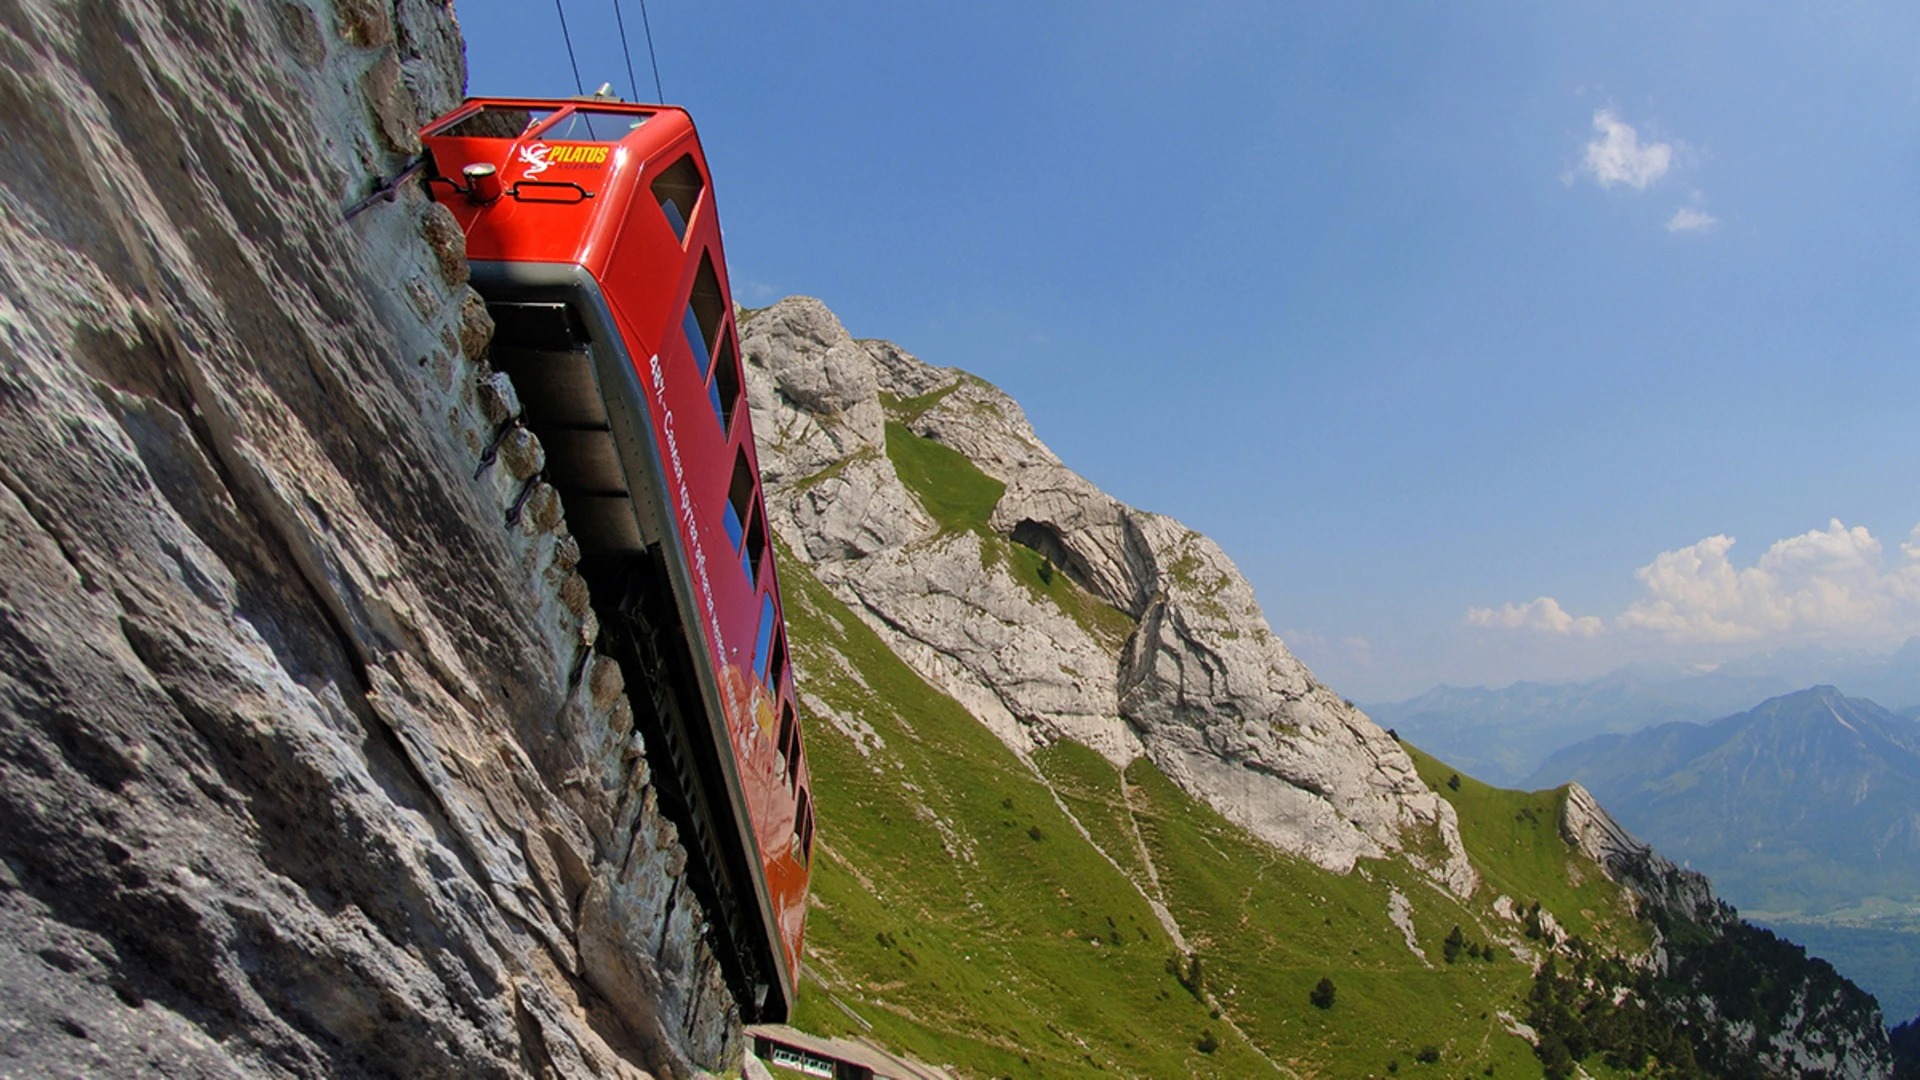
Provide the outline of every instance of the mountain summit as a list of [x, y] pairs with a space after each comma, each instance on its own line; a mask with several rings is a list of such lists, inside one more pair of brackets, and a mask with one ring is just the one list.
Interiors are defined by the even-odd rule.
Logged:
[[1608, 734], [1625, 734], [1661, 723], [1712, 720], [1767, 697], [1793, 689], [1794, 683], [1763, 673], [1693, 673], [1642, 665], [1619, 669], [1597, 679], [1567, 683], [1516, 682], [1501, 688], [1440, 686], [1405, 701], [1365, 705], [1370, 715], [1477, 777], [1502, 785], [1519, 785], [1554, 752], [1582, 740]]
[[1554, 754], [1528, 782], [1536, 786], [1576, 780], [1586, 786], [1630, 828], [1664, 852], [1710, 874], [1724, 896], [1770, 915], [1817, 915], [1876, 896], [1898, 901], [1920, 900], [1920, 725], [1864, 699], [1847, 697], [1833, 686], [1820, 686], [1770, 699], [1751, 710], [1704, 724], [1670, 723], [1629, 735], [1597, 737]]
[[[885, 342], [856, 342], [819, 300], [794, 297], [748, 319], [742, 332], [756, 432], [767, 432], [761, 456], [773, 529], [830, 590], [935, 684], [978, 716], [1018, 755], [1064, 738], [1086, 745], [1120, 766], [1143, 754], [1190, 794], [1277, 847], [1343, 873], [1361, 859], [1400, 853], [1421, 861], [1445, 887], [1464, 896], [1475, 884], [1451, 807], [1424, 785], [1403, 748], [1350, 703], [1317, 681], [1267, 625], [1244, 578], [1215, 543], [1170, 518], [1127, 507], [1064, 466], [1036, 435], [1016, 402], [995, 387], [955, 369], [934, 367]], [[811, 705], [842, 726], [857, 722], [817, 701]]]

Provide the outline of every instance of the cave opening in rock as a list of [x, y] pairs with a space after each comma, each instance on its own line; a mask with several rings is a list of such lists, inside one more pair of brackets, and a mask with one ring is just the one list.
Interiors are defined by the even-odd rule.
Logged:
[[1046, 560], [1048, 566], [1063, 573], [1076, 584], [1094, 596], [1100, 596], [1093, 584], [1091, 569], [1084, 559], [1068, 547], [1058, 531], [1051, 526], [1024, 518], [1013, 528], [1010, 539], [1014, 542], [1035, 551]]

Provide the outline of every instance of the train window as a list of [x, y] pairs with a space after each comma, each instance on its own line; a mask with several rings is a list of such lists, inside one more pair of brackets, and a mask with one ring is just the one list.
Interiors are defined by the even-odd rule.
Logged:
[[764, 680], [770, 689], [777, 693], [780, 689], [787, 663], [784, 633], [776, 631], [771, 659], [764, 675]]
[[700, 173], [691, 155], [686, 155], [662, 172], [652, 185], [653, 194], [677, 237], [684, 243], [687, 227], [704, 186]]
[[810, 865], [811, 842], [813, 837], [813, 815], [808, 791], [802, 790], [799, 794], [798, 804], [796, 812], [796, 824], [795, 835], [799, 843], [802, 865]]
[[764, 673], [768, 670], [767, 663], [772, 654], [772, 647], [776, 628], [777, 614], [772, 596], [767, 594], [763, 599], [763, 605], [754, 656], [753, 671], [764, 680]]
[[436, 136], [467, 138], [496, 138], [513, 139], [527, 133], [554, 114], [552, 109], [532, 109], [503, 106], [487, 106], [439, 130], [431, 133]]
[[714, 346], [721, 330], [726, 305], [710, 253], [703, 253], [699, 271], [696, 276], [689, 302], [688, 335], [700, 356], [700, 369], [703, 380], [707, 374]]
[[796, 723], [794, 710], [791, 702], [783, 702], [779, 746], [785, 760], [786, 781], [791, 789], [797, 781], [799, 760], [799, 749], [796, 738]]
[[754, 475], [743, 446], [737, 452], [726, 505], [724, 509], [726, 528], [731, 542], [736, 548], [740, 547], [746, 533], [746, 527], [754, 491]]
[[732, 327], [728, 327], [724, 331], [716, 361], [712, 384], [709, 388], [710, 398], [721, 425], [723, 432], [729, 432], [732, 418], [741, 395], [741, 382], [737, 355]]
[[620, 141], [650, 119], [650, 115], [606, 110], [576, 109], [542, 134], [543, 139], [576, 142], [597, 142], [610, 143]]
[[742, 548], [742, 564], [749, 582], [757, 584], [758, 572], [766, 547], [766, 529], [764, 512], [757, 506], [748, 523], [744, 544]]
[[690, 304], [683, 317], [683, 332], [692, 351], [697, 359], [701, 375], [704, 380], [710, 364], [710, 353], [708, 345], [694, 307]]

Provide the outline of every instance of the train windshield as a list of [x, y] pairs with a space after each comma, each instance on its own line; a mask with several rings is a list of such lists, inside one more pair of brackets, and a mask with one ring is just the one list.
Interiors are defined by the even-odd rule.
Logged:
[[436, 136], [463, 138], [492, 138], [515, 139], [531, 131], [554, 115], [557, 110], [494, 105], [488, 105], [443, 128], [431, 133]]
[[604, 110], [576, 109], [541, 134], [544, 139], [574, 142], [619, 142], [650, 119], [650, 115]]

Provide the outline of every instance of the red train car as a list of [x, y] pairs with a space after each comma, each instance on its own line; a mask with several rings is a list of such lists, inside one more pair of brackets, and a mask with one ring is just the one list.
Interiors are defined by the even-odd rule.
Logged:
[[691, 119], [682, 109], [599, 100], [473, 99], [423, 129], [431, 189], [466, 231], [473, 281], [497, 322], [491, 361], [510, 374], [547, 453], [548, 480], [560, 491], [604, 632], [599, 648], [622, 663], [662, 798], [696, 863], [695, 886], [709, 914], [712, 942], [747, 1020], [779, 1020], [788, 1013], [798, 978], [812, 841], [810, 782], [797, 721], [791, 670], [710, 174]]

